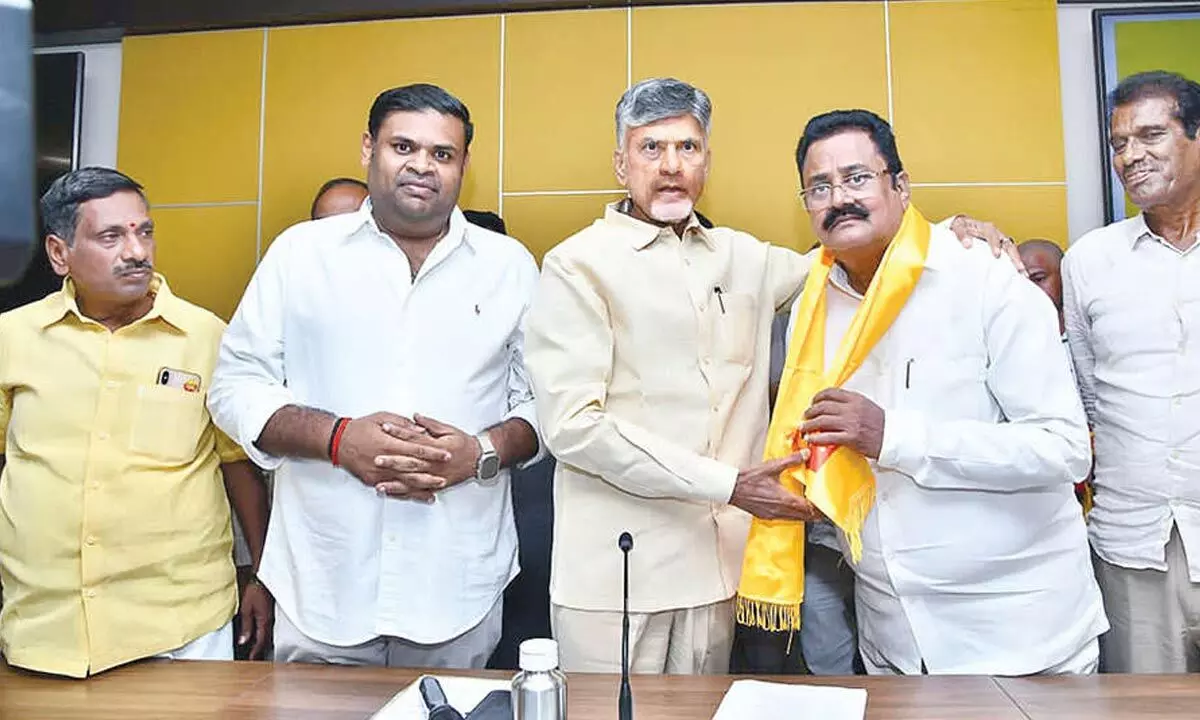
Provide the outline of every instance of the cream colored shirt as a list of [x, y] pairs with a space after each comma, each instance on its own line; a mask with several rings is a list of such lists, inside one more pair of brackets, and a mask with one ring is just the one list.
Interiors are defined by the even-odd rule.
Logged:
[[695, 607], [732, 598], [738, 582], [750, 516], [728, 505], [738, 471], [761, 460], [767, 422], [771, 319], [799, 293], [810, 262], [805, 256], [726, 228], [704, 230], [693, 219], [681, 240], [672, 232], [619, 213], [614, 204], [592, 225], [558, 245], [545, 257], [538, 295], [528, 317], [525, 353], [545, 443], [558, 460], [555, 481], [555, 530], [551, 582], [551, 602], [578, 610], [621, 610], [622, 556], [616, 541], [621, 532], [630, 531], [636, 541], [630, 556], [630, 610], [638, 613]]

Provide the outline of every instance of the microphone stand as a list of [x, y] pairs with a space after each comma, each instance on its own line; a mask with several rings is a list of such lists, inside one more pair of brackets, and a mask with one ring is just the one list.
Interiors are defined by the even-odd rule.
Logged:
[[629, 554], [633, 546], [633, 539], [631, 533], [624, 532], [620, 535], [618, 544], [623, 554], [624, 575], [623, 594], [621, 677], [619, 695], [619, 720], [632, 720], [632, 696], [630, 684], [629, 649]]

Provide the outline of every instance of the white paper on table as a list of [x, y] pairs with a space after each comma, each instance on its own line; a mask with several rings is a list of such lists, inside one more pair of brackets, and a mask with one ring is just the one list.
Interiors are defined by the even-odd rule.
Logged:
[[786, 718], [790, 720], [864, 720], [867, 698], [867, 690], [825, 686], [776, 683], [752, 680], [740, 680], [734, 682], [724, 697], [713, 720], [737, 720], [775, 718]]
[[[479, 704], [488, 693], [495, 690], [511, 690], [511, 681], [449, 676], [433, 676], [438, 680], [449, 703], [453, 707], [464, 717]], [[423, 720], [428, 716], [419, 688], [420, 679], [427, 676], [422, 676], [392, 698], [384, 707], [371, 717], [371, 720]]]

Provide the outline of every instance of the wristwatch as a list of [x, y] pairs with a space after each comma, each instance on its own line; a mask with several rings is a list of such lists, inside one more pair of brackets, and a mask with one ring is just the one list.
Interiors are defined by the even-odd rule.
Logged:
[[487, 432], [483, 432], [476, 436], [480, 446], [480, 455], [476, 467], [476, 480], [482, 484], [489, 484], [497, 480], [501, 467], [501, 461]]

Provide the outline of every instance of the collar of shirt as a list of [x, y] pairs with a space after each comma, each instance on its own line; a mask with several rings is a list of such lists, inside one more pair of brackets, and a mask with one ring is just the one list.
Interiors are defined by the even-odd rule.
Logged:
[[[620, 228], [627, 232], [632, 246], [637, 250], [645, 249], [659, 239], [675, 238], [672, 228], [656, 225], [642, 221], [622, 211], [622, 206], [629, 200], [625, 199], [606, 205], [604, 220], [607, 224]], [[684, 238], [692, 237], [700, 239], [710, 249], [715, 249], [715, 241], [711, 234], [701, 225], [693, 212], [690, 217], [684, 233]]]
[[[829, 274], [828, 282], [834, 288], [858, 301], [864, 300], [864, 294], [857, 292], [850, 284], [849, 278], [844, 268], [840, 263], [835, 262]], [[942, 269], [946, 264], [945, 248], [942, 244], [931, 241], [924, 265], [926, 269], [936, 271]], [[938, 226], [933, 226], [932, 231], [936, 233], [943, 229]]]
[[1141, 240], [1154, 240], [1182, 256], [1190, 253], [1200, 246], [1200, 229], [1193, 234], [1193, 243], [1187, 248], [1182, 250], [1153, 231], [1149, 226], [1143, 213], [1139, 213], [1135, 218], [1132, 227], [1132, 232], [1129, 239], [1131, 250], [1135, 249]]
[[[474, 252], [477, 240], [470, 231], [471, 226], [456, 205], [451, 212], [447, 233], [436, 243], [417, 276], [424, 275], [448, 256], [460, 246], [464, 244]], [[390, 247], [399, 249], [392, 237], [381, 228], [373, 215], [371, 202], [368, 197], [354, 214], [346, 238], [346, 242], [364, 238], [383, 241]]]
[[[168, 324], [183, 333], [186, 321], [182, 302], [171, 292], [165, 279], [161, 274], [155, 273], [150, 284], [149, 293], [154, 296], [154, 302], [150, 310], [146, 315], [130, 324], [131, 326], [161, 318]], [[78, 306], [76, 286], [69, 277], [64, 280], [61, 303], [50, 303], [46, 305], [46, 316], [41, 322], [42, 328], [48, 328], [72, 314], [84, 323], [99, 324], [94, 320], [83, 315]]]

